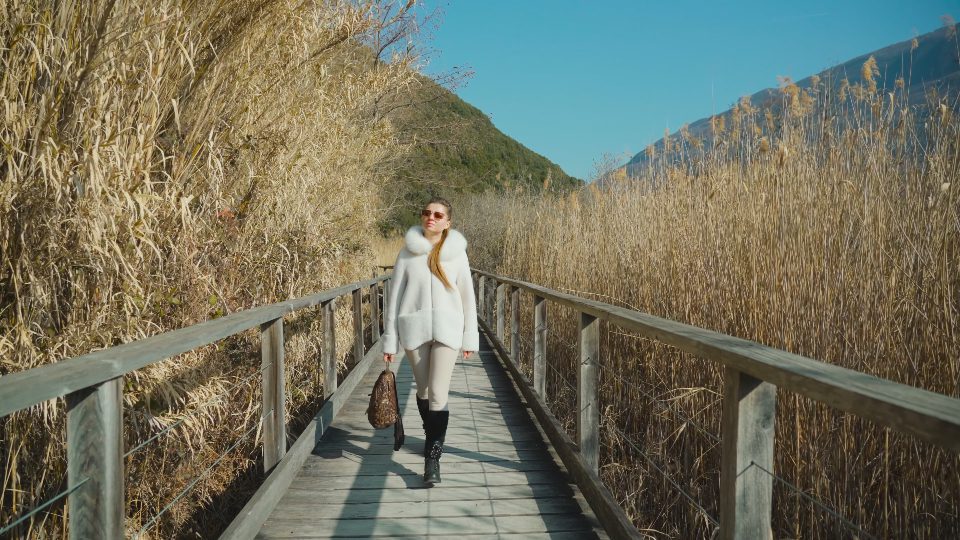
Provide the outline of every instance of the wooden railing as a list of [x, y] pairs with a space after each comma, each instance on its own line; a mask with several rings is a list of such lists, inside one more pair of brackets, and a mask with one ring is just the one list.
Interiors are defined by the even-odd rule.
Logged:
[[[724, 366], [722, 406], [719, 523], [721, 538], [767, 538], [771, 532], [772, 476], [764, 474], [743, 474], [754, 465], [773, 472], [776, 392], [781, 388], [955, 452], [960, 452], [960, 400], [825, 363], [749, 341], [597, 301], [577, 297], [523, 281], [474, 270], [479, 312], [487, 324], [495, 321], [496, 348], [509, 359], [510, 368], [562, 458], [609, 533], [620, 538], [638, 536], [598, 477], [600, 412], [598, 406], [599, 324], [602, 320]], [[570, 444], [546, 405], [547, 333], [547, 300], [579, 312], [579, 365], [576, 384], [577, 440]], [[517, 365], [521, 332], [519, 320], [519, 291], [533, 295], [533, 381], [528, 381]], [[509, 328], [511, 351], [505, 351], [503, 344]]]
[[260, 329], [261, 343], [263, 468], [269, 472], [286, 454], [286, 422], [284, 411], [287, 393], [284, 387], [284, 315], [321, 305], [323, 319], [322, 370], [324, 374], [324, 398], [332, 398], [338, 387], [334, 308], [339, 297], [352, 295], [354, 343], [353, 356], [358, 364], [365, 353], [362, 301], [364, 290], [369, 289], [372, 336], [374, 343], [380, 339], [379, 289], [382, 283], [388, 288], [391, 274], [376, 277], [302, 298], [263, 306], [59, 362], [0, 377], [0, 417], [60, 397], [66, 397], [67, 417], [67, 447], [69, 534], [72, 539], [123, 538], [125, 516], [122, 429], [122, 377], [136, 370], [256, 327]]

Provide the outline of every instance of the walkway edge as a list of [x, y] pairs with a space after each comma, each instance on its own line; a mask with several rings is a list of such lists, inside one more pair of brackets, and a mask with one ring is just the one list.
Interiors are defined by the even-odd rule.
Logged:
[[532, 386], [515, 364], [509, 360], [510, 356], [485, 321], [479, 319], [480, 326], [494, 350], [501, 364], [510, 374], [522, 395], [527, 401], [530, 407], [568, 471], [580, 489], [600, 523], [613, 539], [640, 539], [645, 538], [634, 526], [613, 495], [588, 465], [541, 397], [533, 391]]
[[307, 426], [282, 459], [264, 480], [262, 484], [220, 537], [222, 540], [245, 539], [253, 540], [288, 488], [317, 443], [332, 423], [340, 410], [375, 363], [382, 362], [382, 342], [378, 341], [369, 350], [362, 361], [358, 364], [354, 368]]

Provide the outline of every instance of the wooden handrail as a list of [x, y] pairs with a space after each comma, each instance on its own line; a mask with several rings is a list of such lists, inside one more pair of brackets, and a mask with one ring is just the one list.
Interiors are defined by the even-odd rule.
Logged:
[[[600, 351], [597, 323], [603, 320], [724, 366], [721, 432], [720, 539], [770, 537], [773, 488], [771, 475], [759, 473], [759, 469], [774, 470], [776, 394], [779, 387], [955, 452], [960, 452], [960, 400], [812, 359], [750, 341], [617, 306], [564, 293], [541, 286], [475, 269], [479, 316], [488, 322], [482, 326], [496, 329], [492, 336], [495, 348], [502, 353], [515, 377], [531, 387], [526, 395], [536, 411], [545, 406], [546, 331], [547, 325], [546, 299], [579, 311], [577, 390], [577, 447], [557, 449], [582, 489], [598, 516], [614, 537], [633, 538], [636, 534], [626, 526], [621, 512], [611, 508], [612, 498], [598, 482], [599, 407], [596, 372]], [[521, 289], [532, 294], [534, 307], [533, 350], [533, 381], [531, 385], [517, 369], [516, 344], [520, 330], [516, 294]], [[506, 331], [505, 288], [512, 287], [510, 323], [511, 353], [506, 352], [502, 344]], [[550, 435], [557, 446], [568, 444], [557, 425]], [[556, 423], [549, 411], [537, 413], [546, 423]], [[492, 303], [488, 298], [490, 289], [495, 291]]]
[[[302, 309], [322, 304], [324, 319], [324, 369], [326, 378], [324, 397], [331, 398], [337, 387], [333, 306], [338, 297], [352, 295], [354, 343], [353, 352], [357, 364], [369, 358], [365, 351], [362, 306], [362, 292], [369, 287], [371, 303], [378, 304], [378, 284], [389, 284], [391, 273], [301, 298], [258, 307], [224, 317], [58, 362], [0, 377], [0, 417], [64, 395], [67, 403], [67, 460], [70, 516], [69, 537], [73, 539], [122, 537], [124, 529], [124, 487], [122, 437], [122, 377], [130, 372], [259, 326], [261, 342], [263, 464], [266, 473], [282, 462], [287, 452], [286, 438], [283, 316]], [[336, 399], [327, 400], [321, 421], [336, 413]], [[379, 340], [379, 328], [370, 332], [375, 342]], [[380, 309], [371, 307], [371, 317], [379, 317]], [[378, 327], [379, 321], [373, 320], [370, 325]]]
[[609, 322], [703, 358], [719, 362], [786, 390], [796, 393], [956, 452], [960, 452], [960, 399], [880, 378], [864, 373], [826, 363], [754, 342], [593, 300], [582, 298], [523, 281], [508, 278], [476, 269], [477, 274], [527, 291], [533, 294]]
[[0, 418], [17, 411], [85, 388], [94, 386], [157, 362], [215, 342], [235, 334], [264, 324], [305, 308], [316, 306], [352, 292], [389, 279], [392, 273], [308, 296], [254, 308], [198, 324], [72, 358], [0, 377]]

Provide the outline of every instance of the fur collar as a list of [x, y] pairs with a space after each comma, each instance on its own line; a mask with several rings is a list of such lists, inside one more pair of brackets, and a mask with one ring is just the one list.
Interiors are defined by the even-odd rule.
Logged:
[[[451, 227], [447, 231], [447, 237], [441, 250], [440, 257], [440, 261], [447, 261], [455, 259], [460, 253], [465, 251], [467, 246], [467, 240], [461, 233]], [[416, 225], [409, 228], [405, 235], [405, 246], [407, 250], [416, 255], [428, 254], [431, 250], [433, 246], [430, 242], [423, 234], [423, 229], [421, 225]]]

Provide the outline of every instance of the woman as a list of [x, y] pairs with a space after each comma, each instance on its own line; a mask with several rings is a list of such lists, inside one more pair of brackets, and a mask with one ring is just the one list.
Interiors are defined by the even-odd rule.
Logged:
[[451, 204], [443, 198], [432, 198], [421, 213], [421, 225], [412, 227], [405, 233], [405, 245], [397, 255], [384, 316], [383, 352], [385, 362], [394, 362], [399, 340], [411, 364], [417, 387], [417, 403], [425, 431], [425, 468], [423, 480], [428, 487], [440, 482], [439, 459], [442, 453], [449, 416], [448, 393], [454, 365], [460, 348], [465, 359], [480, 348], [475, 297], [466, 250], [467, 242], [461, 233], [451, 228]]

